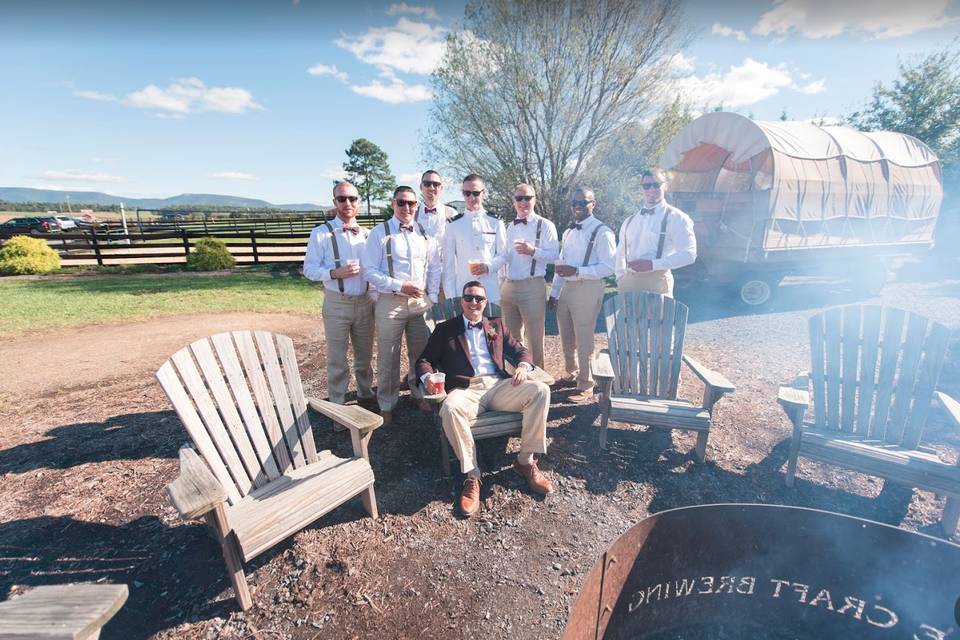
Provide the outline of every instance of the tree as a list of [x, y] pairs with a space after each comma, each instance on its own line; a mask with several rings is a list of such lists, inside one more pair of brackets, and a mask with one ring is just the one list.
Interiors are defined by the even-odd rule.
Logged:
[[346, 150], [347, 160], [343, 163], [343, 168], [347, 173], [346, 179], [356, 187], [362, 200], [367, 204], [367, 212], [372, 212], [371, 202], [389, 199], [396, 185], [396, 180], [390, 169], [386, 153], [374, 143], [368, 140], [361, 138], [353, 141], [350, 148]]
[[475, 172], [487, 178], [492, 195], [506, 205], [505, 195], [519, 181], [531, 183], [540, 195], [541, 212], [559, 222], [570, 213], [562, 203], [569, 189], [584, 176], [586, 164], [600, 146], [627, 126], [655, 115], [673, 96], [663, 95], [672, 56], [679, 50], [679, 8], [668, 0], [608, 0], [594, 4], [572, 0], [468, 0], [463, 31], [449, 37], [444, 58], [433, 77], [434, 95], [428, 160], [445, 163], [460, 174]]
[[864, 130], [888, 130], [908, 134], [924, 142], [939, 156], [945, 177], [956, 177], [960, 155], [960, 57], [960, 50], [954, 45], [932, 53], [913, 63], [899, 63], [899, 76], [889, 87], [881, 83], [876, 83], [871, 99], [862, 110], [851, 113], [846, 119], [853, 125]]

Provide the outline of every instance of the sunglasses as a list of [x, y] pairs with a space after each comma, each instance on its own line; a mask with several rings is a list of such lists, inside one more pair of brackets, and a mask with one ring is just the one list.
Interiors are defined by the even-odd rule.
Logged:
[[473, 197], [479, 197], [483, 192], [483, 190], [476, 191], [464, 190], [463, 189], [462, 193], [464, 197], [472, 196]]
[[469, 303], [480, 303], [485, 301], [486, 297], [479, 295], [468, 294], [464, 294], [462, 297], [463, 300]]
[[515, 195], [514, 200], [518, 202], [525, 201], [530, 201], [532, 200], [536, 197], [532, 195]]
[[575, 200], [571, 200], [571, 207], [585, 207], [594, 202], [593, 200], [588, 200], [579, 199]]
[[354, 203], [358, 201], [358, 196], [336, 196], [335, 198], [336, 202], [341, 203], [349, 202]]
[[425, 187], [433, 187], [438, 188], [442, 186], [442, 183], [437, 181], [423, 181], [422, 180], [421, 185]]
[[397, 206], [401, 207], [416, 207], [419, 203], [415, 200], [395, 200]]
[[641, 183], [641, 188], [645, 190], [652, 189], [658, 189], [662, 186], [662, 182], [652, 182], [648, 183]]

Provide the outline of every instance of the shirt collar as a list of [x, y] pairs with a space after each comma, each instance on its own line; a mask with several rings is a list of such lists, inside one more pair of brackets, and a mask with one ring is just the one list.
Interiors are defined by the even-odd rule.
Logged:
[[[469, 332], [469, 324], [471, 324], [471, 321], [464, 315], [466, 314], [462, 314], [464, 330]], [[481, 314], [481, 318], [479, 321], [482, 325], [483, 321], [483, 317]]]

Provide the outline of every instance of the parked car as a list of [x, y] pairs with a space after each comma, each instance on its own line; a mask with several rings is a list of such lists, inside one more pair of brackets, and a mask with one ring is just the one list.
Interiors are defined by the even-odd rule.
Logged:
[[57, 215], [59, 216], [54, 216], [56, 220], [61, 231], [73, 230], [77, 228], [77, 222], [71, 217]]
[[13, 218], [0, 225], [0, 236], [7, 238], [17, 235], [34, 235], [59, 232], [60, 228], [55, 217], [23, 217]]

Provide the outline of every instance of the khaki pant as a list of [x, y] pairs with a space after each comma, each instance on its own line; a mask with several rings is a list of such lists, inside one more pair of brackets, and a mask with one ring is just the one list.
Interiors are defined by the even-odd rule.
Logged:
[[469, 389], [455, 389], [448, 394], [439, 412], [444, 432], [461, 464], [462, 473], [467, 473], [477, 467], [475, 445], [470, 425], [480, 413], [489, 410], [522, 412], [522, 420], [520, 453], [546, 453], [546, 423], [550, 400], [550, 389], [545, 383], [529, 380], [517, 386], [512, 385], [512, 378], [499, 378], [495, 376], [480, 376], [472, 379]]
[[502, 283], [500, 304], [503, 315], [503, 320], [508, 330], [532, 352], [534, 365], [542, 369], [544, 365], [544, 334], [547, 291], [544, 277], [532, 277], [524, 280], [506, 280]]
[[638, 292], [646, 292], [657, 293], [673, 297], [674, 280], [670, 270], [660, 270], [658, 271], [638, 272], [628, 271], [617, 283], [619, 293]]
[[423, 395], [415, 376], [415, 364], [425, 347], [429, 337], [429, 332], [424, 315], [431, 305], [429, 298], [417, 299], [398, 294], [380, 293], [375, 309], [378, 353], [377, 372], [378, 389], [377, 398], [381, 411], [392, 411], [399, 399], [399, 387], [401, 342], [405, 333], [408, 356], [408, 380], [412, 397], [419, 399]]
[[372, 361], [374, 322], [374, 303], [366, 294], [356, 295], [348, 295], [335, 291], [324, 291], [322, 313], [326, 343], [328, 388], [330, 401], [340, 404], [344, 403], [349, 381], [348, 360], [347, 355], [348, 343], [352, 343], [354, 354], [354, 375], [356, 379], [358, 398], [373, 398], [372, 384], [373, 380]]
[[603, 280], [564, 281], [558, 300], [557, 309], [558, 324], [567, 375], [576, 378], [578, 391], [592, 389], [594, 385], [590, 367], [594, 349], [594, 336], [597, 319], [602, 305], [604, 284]]

